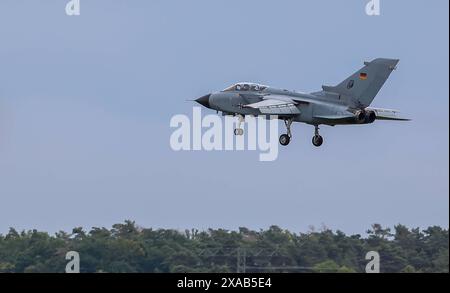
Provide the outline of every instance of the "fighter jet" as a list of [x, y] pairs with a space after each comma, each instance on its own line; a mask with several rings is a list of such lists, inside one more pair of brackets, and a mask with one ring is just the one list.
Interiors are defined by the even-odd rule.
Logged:
[[255, 83], [241, 82], [231, 86], [221, 91], [208, 94], [197, 99], [195, 101], [207, 108], [215, 110], [225, 115], [233, 115], [239, 118], [237, 128], [233, 130], [235, 135], [243, 135], [244, 131], [241, 127], [246, 115], [258, 116], [262, 115], [266, 117], [275, 116], [284, 121], [286, 128], [286, 134], [282, 134], [279, 138], [280, 145], [286, 146], [290, 143], [292, 136], [291, 128], [292, 122], [302, 122], [314, 126], [315, 130], [312, 140], [312, 144], [317, 147], [323, 144], [323, 138], [319, 133], [319, 125], [333, 125], [370, 124], [378, 120], [391, 120], [408, 121], [409, 119], [400, 117], [398, 111], [394, 110], [370, 107], [371, 103], [400, 60], [379, 58], [369, 62], [365, 62], [362, 68], [336, 86], [323, 86], [321, 91], [310, 93], [306, 93], [275, 88]]

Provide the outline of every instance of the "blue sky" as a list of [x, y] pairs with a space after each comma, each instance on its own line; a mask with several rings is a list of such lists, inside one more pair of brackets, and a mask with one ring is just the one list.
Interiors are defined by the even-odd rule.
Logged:
[[[18, 229], [68, 230], [76, 226], [107, 226], [130, 218], [145, 227], [185, 229], [217, 227], [235, 229], [241, 226], [258, 229], [276, 225], [298, 232], [323, 225], [349, 233], [363, 233], [373, 222], [389, 226], [400, 223], [413, 227], [436, 225], [448, 227], [449, 213], [449, 92], [448, 1], [381, 1], [381, 16], [371, 18], [365, 14], [366, 0], [318, 1], [157, 0], [151, 1], [81, 0], [81, 15], [73, 18], [65, 15], [66, 0], [1, 0], [0, 5], [0, 234], [12, 226]], [[289, 147], [281, 149], [276, 162], [259, 162], [257, 152], [173, 152], [169, 146], [170, 118], [175, 114], [191, 114], [193, 104], [185, 101], [225, 87], [237, 81], [254, 81], [278, 87], [307, 91], [318, 91], [322, 84], [337, 84], [362, 66], [362, 62], [378, 57], [400, 58], [400, 64], [374, 101], [373, 106], [398, 109], [414, 120], [410, 123], [380, 122], [366, 126], [322, 127], [325, 144], [318, 150], [311, 145], [312, 127], [300, 123], [293, 126], [294, 139]]]

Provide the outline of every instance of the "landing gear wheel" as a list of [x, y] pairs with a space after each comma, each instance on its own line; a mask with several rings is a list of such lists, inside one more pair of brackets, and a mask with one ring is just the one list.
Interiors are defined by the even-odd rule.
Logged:
[[280, 144], [284, 146], [287, 146], [290, 142], [290, 137], [286, 134], [282, 134], [279, 139]]
[[316, 136], [313, 136], [312, 140], [312, 144], [317, 147], [320, 147], [323, 143], [323, 137], [319, 135], [314, 135]]
[[241, 128], [241, 124], [243, 123], [245, 118], [243, 117], [245, 116], [239, 115], [238, 116], [238, 124], [236, 129], [234, 129], [234, 134], [237, 136], [242, 136], [244, 134], [244, 130]]
[[244, 134], [244, 130], [240, 128], [236, 128], [235, 130], [234, 128], [234, 133], [236, 136], [240, 136]]
[[287, 129], [287, 134], [282, 134], [279, 138], [279, 143], [283, 146], [287, 146], [290, 142], [292, 136], [291, 131], [291, 125], [293, 121], [292, 119], [286, 119], [288, 120], [284, 120], [285, 125]]

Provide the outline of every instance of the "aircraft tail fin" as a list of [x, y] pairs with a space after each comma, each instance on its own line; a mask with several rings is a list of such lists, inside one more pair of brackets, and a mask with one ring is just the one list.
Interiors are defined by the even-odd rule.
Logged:
[[336, 86], [323, 86], [323, 90], [327, 92], [333, 92], [347, 97], [355, 103], [355, 106], [362, 108], [369, 106], [384, 84], [392, 72], [396, 67], [399, 61], [398, 59], [391, 59], [379, 58], [369, 62], [365, 62], [363, 67], [352, 75]]

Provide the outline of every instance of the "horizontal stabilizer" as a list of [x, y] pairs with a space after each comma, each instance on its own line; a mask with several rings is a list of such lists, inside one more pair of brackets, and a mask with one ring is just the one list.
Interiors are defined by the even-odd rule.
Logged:
[[400, 116], [400, 112], [396, 110], [379, 108], [367, 107], [366, 110], [370, 110], [375, 112], [377, 121], [378, 120], [387, 120], [406, 121], [411, 121], [411, 119], [403, 117]]

